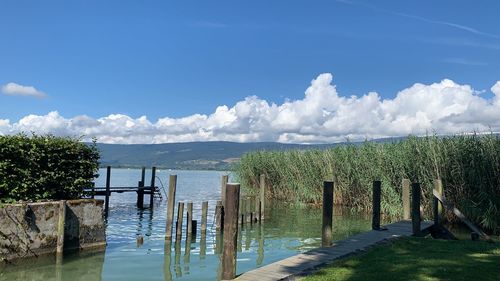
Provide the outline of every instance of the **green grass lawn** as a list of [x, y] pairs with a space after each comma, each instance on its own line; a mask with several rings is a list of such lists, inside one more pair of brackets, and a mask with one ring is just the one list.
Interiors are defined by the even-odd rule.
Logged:
[[436, 280], [500, 280], [500, 242], [494, 244], [481, 241], [475, 241], [466, 240], [456, 241], [436, 240], [429, 238], [404, 238], [385, 245], [377, 246], [367, 252], [332, 264], [303, 279], [305, 281], [328, 280]]

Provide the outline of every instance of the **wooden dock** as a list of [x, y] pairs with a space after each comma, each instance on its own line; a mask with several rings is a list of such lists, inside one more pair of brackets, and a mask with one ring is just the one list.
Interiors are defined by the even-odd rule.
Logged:
[[[388, 229], [386, 230], [373, 230], [355, 235], [343, 240], [335, 242], [331, 247], [320, 248], [308, 251], [262, 267], [243, 273], [234, 280], [246, 281], [261, 280], [259, 281], [284, 280], [295, 280], [296, 276], [312, 271], [317, 268], [330, 263], [334, 261], [363, 251], [381, 242], [388, 240], [412, 235], [412, 221], [401, 221], [384, 226]], [[430, 221], [423, 221], [421, 225], [422, 232], [427, 232], [434, 223]]]

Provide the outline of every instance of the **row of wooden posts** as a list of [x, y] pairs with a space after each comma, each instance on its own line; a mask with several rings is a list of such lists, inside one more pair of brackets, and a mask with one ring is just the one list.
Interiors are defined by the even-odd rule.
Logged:
[[[240, 184], [236, 183], [228, 183], [228, 175], [223, 175], [221, 182], [221, 200], [218, 201], [215, 210], [215, 220], [216, 231], [220, 231], [223, 236], [223, 250], [221, 263], [222, 267], [222, 279], [234, 279], [236, 271], [236, 257], [238, 228], [239, 224], [260, 222], [264, 219], [265, 203], [265, 196], [266, 180], [264, 175], [260, 175], [260, 185], [259, 196], [240, 196]], [[166, 223], [165, 239], [170, 242], [173, 237], [174, 213], [177, 179], [177, 175], [170, 175], [167, 200]], [[187, 239], [196, 234], [197, 221], [193, 219], [193, 202], [188, 202], [186, 208], [186, 235]], [[175, 238], [178, 242], [182, 237], [185, 202], [177, 202], [177, 214]], [[208, 201], [203, 201], [202, 206], [201, 229], [202, 240], [206, 236], [207, 226]]]

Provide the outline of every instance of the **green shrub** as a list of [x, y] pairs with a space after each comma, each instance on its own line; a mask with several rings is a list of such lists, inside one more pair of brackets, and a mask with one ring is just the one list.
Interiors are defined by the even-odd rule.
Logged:
[[370, 210], [372, 202], [371, 197], [372, 180], [378, 179], [382, 181], [382, 210], [384, 214], [393, 217], [399, 217], [402, 213], [401, 190], [401, 182], [404, 177], [421, 183], [424, 209], [429, 219], [432, 211], [432, 198], [433, 180], [439, 177], [442, 179], [446, 197], [475, 222], [485, 228], [500, 233], [500, 138], [496, 135], [474, 135], [444, 137], [430, 136], [421, 138], [411, 137], [401, 141], [390, 143], [382, 143], [366, 142], [360, 145], [352, 144], [340, 145], [331, 149], [321, 150], [252, 152], [244, 155], [236, 169], [243, 187], [251, 190], [257, 187], [259, 174], [266, 174], [270, 185], [269, 196], [275, 199], [316, 204], [321, 202], [323, 181], [333, 179], [335, 183], [335, 204], [350, 206], [356, 209]]
[[36, 135], [28, 136], [24, 134], [9, 136], [0, 136], [0, 201], [25, 200], [32, 201], [50, 199], [71, 199], [83, 196], [84, 188], [90, 186], [98, 170], [98, 164], [99, 154], [95, 142], [89, 145], [82, 143], [79, 139], [66, 137], [56, 137], [52, 135], [40, 136]]

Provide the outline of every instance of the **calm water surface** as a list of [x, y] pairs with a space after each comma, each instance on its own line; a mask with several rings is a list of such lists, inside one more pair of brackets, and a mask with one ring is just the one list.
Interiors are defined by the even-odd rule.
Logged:
[[[187, 242], [185, 236], [179, 241], [165, 242], [166, 200], [156, 200], [152, 213], [150, 209], [140, 210], [136, 208], [136, 193], [113, 194], [110, 198], [110, 212], [106, 231], [107, 237], [106, 252], [95, 254], [82, 254], [66, 256], [62, 265], [56, 265], [53, 258], [45, 258], [32, 262], [0, 268], [0, 280], [173, 280], [217, 280], [221, 249], [221, 237], [216, 233], [214, 225], [214, 211], [216, 203], [220, 196], [220, 178], [228, 172], [206, 171], [161, 170], [156, 173], [162, 182], [157, 182], [159, 186], [168, 186], [168, 174], [178, 175], [176, 201], [193, 202], [193, 218], [201, 222], [201, 201], [209, 201], [208, 229], [206, 239], [202, 238], [199, 230], [195, 239]], [[267, 203], [274, 207], [265, 215], [269, 219], [262, 223], [245, 226], [239, 231], [237, 261], [237, 274], [241, 273], [320, 246], [321, 240], [321, 209], [294, 208]], [[369, 217], [339, 209], [334, 211], [334, 240], [342, 239], [353, 234], [370, 229]], [[135, 186], [140, 179], [140, 169], [112, 169], [111, 186]], [[106, 170], [100, 170], [101, 177], [96, 180], [96, 186], [104, 186]], [[136, 246], [136, 235], [144, 236], [144, 245]], [[149, 201], [149, 197], [145, 194], [145, 207]], [[234, 176], [229, 172], [230, 182]], [[146, 175], [147, 184], [151, 175]]]

